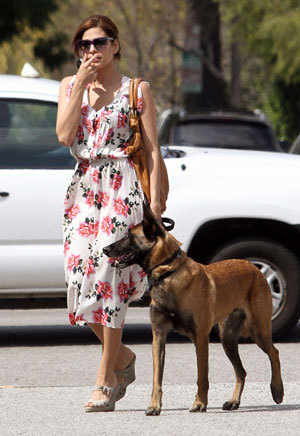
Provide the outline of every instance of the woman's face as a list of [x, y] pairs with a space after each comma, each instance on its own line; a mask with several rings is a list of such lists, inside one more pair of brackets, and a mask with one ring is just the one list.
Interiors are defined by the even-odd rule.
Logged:
[[[96, 58], [95, 63], [98, 68], [102, 68], [106, 66], [114, 60], [114, 55], [118, 52], [119, 48], [118, 41], [116, 40], [107, 40], [106, 44], [102, 46], [96, 46], [96, 47], [92, 44], [80, 52], [82, 58], [90, 59], [93, 55], [97, 54]], [[103, 38], [107, 37], [106, 33], [100, 27], [94, 27], [96, 28], [91, 28], [85, 31], [82, 37], [82, 40], [89, 40], [91, 41], [97, 38]]]

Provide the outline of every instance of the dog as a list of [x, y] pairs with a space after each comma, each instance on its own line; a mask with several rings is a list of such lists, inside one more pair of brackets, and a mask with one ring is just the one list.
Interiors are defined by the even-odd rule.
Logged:
[[231, 398], [223, 404], [223, 410], [238, 410], [245, 382], [246, 372], [242, 364], [238, 351], [239, 336], [249, 337], [268, 355], [271, 365], [271, 393], [276, 404], [282, 403], [284, 392], [280, 366], [279, 353], [272, 343], [271, 330], [272, 304], [271, 294], [267, 281], [259, 269], [248, 261], [235, 259], [218, 262], [206, 266], [196, 262], [186, 255], [180, 248], [181, 244], [156, 221], [149, 206], [144, 206], [144, 217], [142, 222], [129, 230], [126, 237], [104, 248], [104, 253], [112, 259], [114, 267], [122, 269], [137, 262], [147, 274], [151, 296], [150, 311], [153, 339], [152, 345], [153, 357], [153, 390], [150, 404], [145, 415], [159, 415], [162, 407], [162, 384], [165, 355], [165, 345], [168, 332], [173, 329], [189, 337], [195, 344], [198, 370], [197, 393], [190, 412], [205, 412], [207, 408], [208, 386], [208, 353], [209, 335], [213, 326], [218, 324], [221, 342], [225, 352], [233, 366], [236, 378], [236, 384]]

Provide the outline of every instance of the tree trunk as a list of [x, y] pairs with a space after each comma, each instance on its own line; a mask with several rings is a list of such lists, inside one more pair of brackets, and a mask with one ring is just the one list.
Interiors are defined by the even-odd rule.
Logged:
[[[203, 64], [202, 85], [202, 91], [198, 93], [193, 93], [189, 92], [184, 94], [184, 100], [185, 106], [188, 112], [194, 112], [202, 109], [221, 108], [229, 107], [229, 99], [226, 91], [226, 82], [221, 76], [221, 47], [220, 24], [219, 5], [212, 0], [190, 0], [188, 8], [192, 8], [193, 14], [193, 19], [195, 24], [199, 24], [201, 29], [200, 36], [200, 48], [203, 54], [211, 65], [210, 69], [206, 63]], [[220, 73], [214, 74], [214, 69]]]
[[231, 48], [231, 98], [232, 106], [236, 108], [240, 107], [241, 103], [241, 84], [240, 80], [241, 64], [241, 59], [239, 47], [239, 42], [233, 42]]

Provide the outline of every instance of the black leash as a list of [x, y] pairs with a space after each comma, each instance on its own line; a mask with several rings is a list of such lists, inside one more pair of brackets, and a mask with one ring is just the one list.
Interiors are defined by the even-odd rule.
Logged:
[[164, 217], [162, 217], [162, 225], [166, 231], [170, 231], [174, 229], [175, 225], [175, 221], [170, 218]]

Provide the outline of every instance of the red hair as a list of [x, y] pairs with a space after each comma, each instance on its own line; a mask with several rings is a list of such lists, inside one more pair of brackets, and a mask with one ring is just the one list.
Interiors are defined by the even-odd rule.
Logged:
[[72, 46], [76, 56], [79, 56], [79, 53], [77, 45], [77, 41], [81, 39], [86, 30], [97, 27], [101, 28], [105, 32], [108, 37], [112, 37], [114, 40], [118, 40], [119, 44], [119, 48], [118, 52], [114, 56], [116, 60], [121, 60], [121, 55], [120, 50], [121, 50], [118, 33], [119, 34], [118, 28], [111, 19], [106, 16], [97, 15], [93, 15], [82, 22], [76, 32], [72, 42]]

